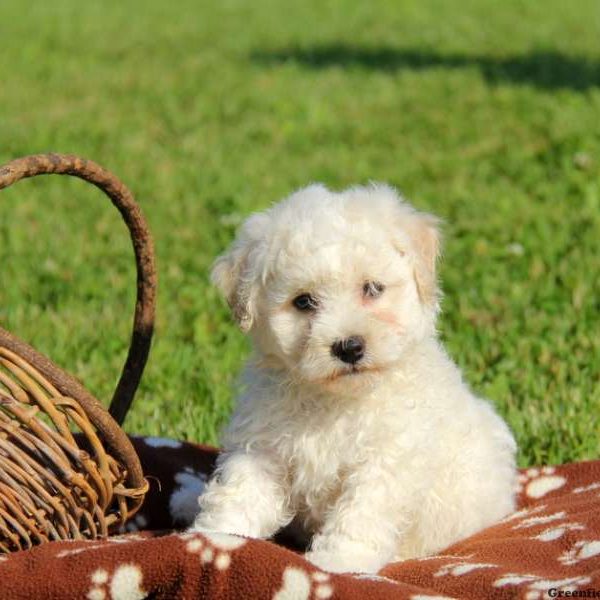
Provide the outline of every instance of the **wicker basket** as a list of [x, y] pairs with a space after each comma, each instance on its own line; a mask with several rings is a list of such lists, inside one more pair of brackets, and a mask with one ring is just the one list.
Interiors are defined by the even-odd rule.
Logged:
[[105, 536], [121, 527], [140, 507], [148, 487], [138, 458], [129, 440], [120, 427], [133, 398], [147, 359], [153, 330], [156, 290], [156, 276], [152, 241], [143, 217], [130, 192], [118, 179], [93, 162], [69, 155], [46, 154], [21, 158], [0, 167], [0, 190], [24, 178], [51, 173], [71, 175], [92, 183], [104, 192], [120, 212], [130, 232], [135, 252], [137, 271], [137, 298], [130, 350], [108, 412], [81, 384], [27, 344], [0, 327], [0, 553], [28, 549], [33, 545], [58, 539], [91, 539]]

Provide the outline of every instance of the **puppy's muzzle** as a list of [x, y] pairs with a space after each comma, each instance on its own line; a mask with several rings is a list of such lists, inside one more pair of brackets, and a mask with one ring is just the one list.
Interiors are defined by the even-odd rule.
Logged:
[[353, 336], [348, 338], [334, 342], [331, 347], [331, 351], [332, 355], [340, 359], [342, 362], [354, 365], [364, 357], [366, 343], [363, 337], [359, 336]]

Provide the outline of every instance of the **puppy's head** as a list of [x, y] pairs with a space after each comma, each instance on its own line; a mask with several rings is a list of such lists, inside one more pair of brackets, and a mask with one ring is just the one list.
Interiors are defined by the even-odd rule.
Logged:
[[392, 188], [381, 185], [351, 188], [341, 193], [332, 192], [320, 185], [313, 185], [299, 191], [265, 212], [252, 215], [243, 225], [232, 247], [215, 262], [212, 279], [225, 295], [242, 330], [251, 334], [261, 360], [272, 367], [286, 370], [292, 379], [333, 389], [344, 389], [374, 380], [378, 375], [402, 361], [404, 351], [419, 340], [434, 333], [438, 302], [436, 263], [439, 250], [439, 234], [435, 217], [418, 212], [400, 198]]

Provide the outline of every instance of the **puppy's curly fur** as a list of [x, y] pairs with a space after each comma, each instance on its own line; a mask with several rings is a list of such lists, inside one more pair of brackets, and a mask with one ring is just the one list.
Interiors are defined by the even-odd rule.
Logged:
[[227, 431], [217, 470], [199, 501], [201, 510], [191, 529], [214, 530], [254, 537], [269, 537], [291, 521], [312, 538], [307, 558], [326, 570], [375, 572], [389, 561], [428, 555], [502, 518], [513, 510], [516, 445], [508, 428], [488, 403], [474, 396], [437, 339], [435, 325], [440, 302], [435, 268], [440, 246], [437, 219], [414, 209], [389, 186], [354, 187], [337, 194], [318, 184], [301, 190], [267, 211], [249, 217], [231, 248], [214, 263], [213, 280], [225, 295], [242, 329], [250, 334], [256, 352], [244, 375], [245, 389]]

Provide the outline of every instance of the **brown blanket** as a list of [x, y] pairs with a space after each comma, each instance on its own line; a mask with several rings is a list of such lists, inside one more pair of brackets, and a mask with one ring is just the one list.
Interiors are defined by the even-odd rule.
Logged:
[[232, 536], [173, 533], [172, 511], [179, 515], [191, 510], [190, 500], [197, 495], [213, 465], [216, 453], [215, 449], [155, 438], [136, 438], [135, 444], [152, 487], [145, 503], [124, 534], [104, 541], [55, 542], [0, 558], [0, 599], [5, 600], [20, 598], [86, 598], [90, 600], [133, 600], [145, 598], [317, 600], [331, 598], [434, 600], [444, 598], [524, 598], [534, 600], [555, 597], [600, 597], [600, 461], [530, 469], [521, 472], [520, 510], [501, 523], [460, 542], [433, 557], [390, 564], [376, 576], [327, 574], [310, 565], [300, 554], [273, 542], [240, 538]]

